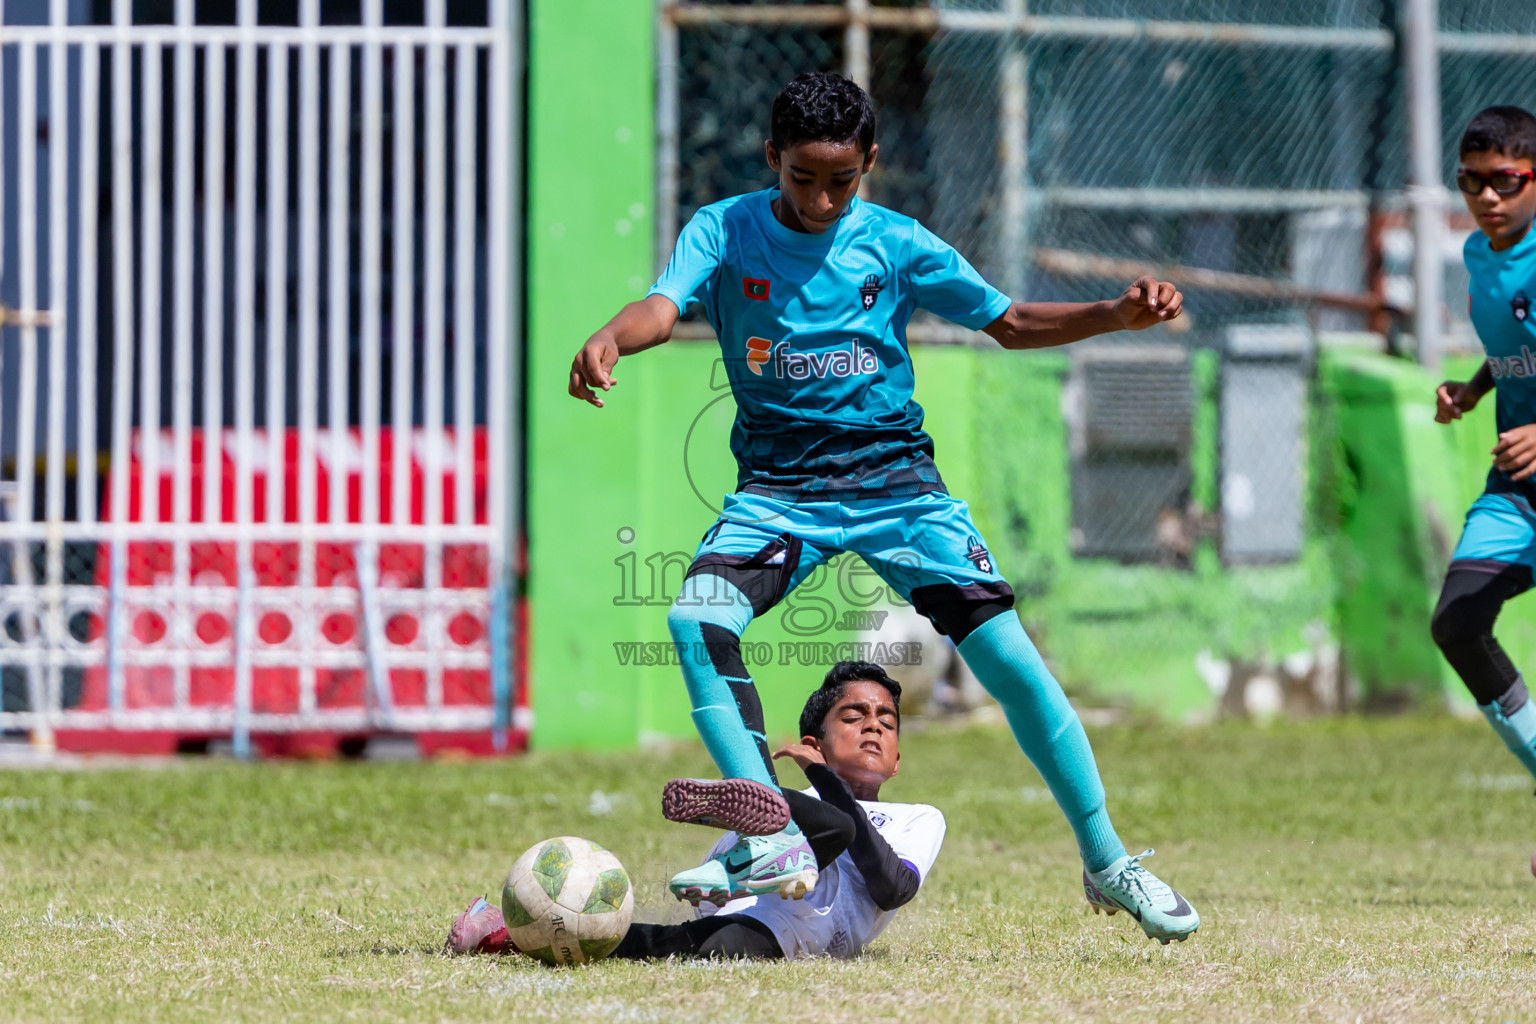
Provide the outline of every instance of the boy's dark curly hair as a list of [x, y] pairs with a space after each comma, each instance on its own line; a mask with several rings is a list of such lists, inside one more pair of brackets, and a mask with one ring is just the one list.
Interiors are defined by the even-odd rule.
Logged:
[[812, 736], [819, 740], [824, 737], [825, 719], [841, 696], [844, 688], [848, 683], [859, 681], [874, 682], [886, 688], [891, 695], [893, 706], [897, 714], [897, 729], [899, 733], [901, 684], [891, 678], [880, 665], [859, 661], [841, 661], [829, 670], [821, 686], [810, 694], [800, 717], [800, 736]]
[[1459, 150], [1461, 157], [1473, 152], [1499, 152], [1510, 158], [1536, 160], [1536, 116], [1523, 108], [1512, 106], [1495, 106], [1486, 108], [1474, 116], [1465, 128], [1460, 141]]
[[781, 154], [789, 146], [808, 141], [840, 143], [854, 142], [865, 154], [874, 146], [876, 118], [869, 96], [855, 83], [835, 73], [817, 72], [798, 75], [779, 92], [772, 105], [770, 141]]

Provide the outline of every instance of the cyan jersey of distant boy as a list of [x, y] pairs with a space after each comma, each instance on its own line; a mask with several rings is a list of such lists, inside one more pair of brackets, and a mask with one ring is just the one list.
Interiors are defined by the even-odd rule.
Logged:
[[918, 307], [974, 330], [988, 325], [1010, 307], [1009, 298], [986, 283], [965, 258], [911, 218], [855, 198], [837, 223], [820, 235], [792, 231], [777, 220], [770, 207], [777, 188], [735, 197], [700, 209], [683, 230], [667, 267], [649, 293], [668, 297], [683, 313], [698, 303], [717, 334], [738, 410], [730, 443], [739, 467], [738, 490], [784, 500], [843, 501], [944, 492], [920, 406], [912, 399], [914, 381], [905, 328]]
[[1470, 317], [1487, 353], [1489, 367], [1496, 384], [1496, 415], [1499, 432], [1536, 422], [1536, 231], [1530, 232], [1517, 244], [1503, 251], [1491, 250], [1487, 236], [1478, 230], [1469, 237], [1464, 247], [1464, 259], [1470, 275]]

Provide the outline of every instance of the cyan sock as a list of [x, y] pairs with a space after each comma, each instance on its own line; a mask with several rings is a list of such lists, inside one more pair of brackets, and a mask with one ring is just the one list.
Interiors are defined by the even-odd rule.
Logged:
[[999, 703], [1020, 748], [1037, 768], [1073, 829], [1085, 867], [1090, 871], [1100, 871], [1127, 854], [1109, 819], [1105, 805], [1105, 793], [1088, 740], [1077, 715], [1024, 630], [1016, 612], [1008, 611], [990, 619], [959, 643], [958, 649], [980, 682]]
[[1493, 702], [1479, 708], [1506, 746], [1532, 775], [1536, 778], [1536, 703], [1532, 702], [1522, 680], [1517, 680], [1506, 693]]
[[705, 746], [724, 778], [747, 778], [779, 789], [766, 742], [764, 720], [760, 700], [740, 654], [740, 636], [752, 618], [752, 604], [740, 590], [719, 576], [701, 575], [688, 578], [668, 615], [668, 626], [675, 644], [692, 706], [692, 717]]

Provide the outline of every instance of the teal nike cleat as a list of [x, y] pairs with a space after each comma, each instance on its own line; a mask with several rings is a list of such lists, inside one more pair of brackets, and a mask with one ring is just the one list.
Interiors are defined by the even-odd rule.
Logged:
[[1198, 929], [1200, 922], [1198, 914], [1181, 895], [1140, 865], [1142, 859], [1154, 854], [1150, 848], [1138, 855], [1121, 857], [1101, 872], [1083, 872], [1084, 894], [1097, 913], [1101, 910], [1111, 915], [1123, 909], [1136, 919], [1148, 937], [1156, 939], [1165, 945], [1172, 941], [1183, 941]]
[[674, 896], [695, 906], [707, 902], [722, 906], [733, 899], [777, 893], [783, 898], [801, 899], [816, 888], [818, 877], [815, 855], [798, 827], [791, 824], [789, 828], [773, 835], [740, 837], [734, 847], [696, 867], [679, 873], [672, 878], [669, 887]]

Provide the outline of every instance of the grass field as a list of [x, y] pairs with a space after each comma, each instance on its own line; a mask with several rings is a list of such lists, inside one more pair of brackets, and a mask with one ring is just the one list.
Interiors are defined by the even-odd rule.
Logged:
[[555, 971], [519, 958], [443, 958], [437, 951], [451, 917], [474, 895], [494, 891], [516, 853], [539, 838], [567, 832], [591, 837], [619, 853], [638, 883], [637, 918], [672, 921], [685, 909], [665, 899], [664, 879], [696, 859], [711, 833], [660, 821], [657, 794], [666, 777], [708, 770], [701, 750], [610, 756], [536, 755], [501, 763], [242, 764], [192, 759], [158, 767], [0, 773], [0, 1017], [8, 1020], [729, 1021], [1536, 1021], [1536, 885], [1526, 868], [1536, 829], [1530, 782], [1480, 723], [1408, 718], [1200, 728], [1124, 726], [1092, 730], [1119, 829], [1134, 849], [1157, 845], [1149, 866], [1180, 888], [1203, 913], [1203, 930], [1182, 947], [1151, 944], [1123, 915], [1112, 920], [1085, 912], [1069, 831], [1001, 726], [927, 730], [904, 738], [903, 772], [884, 795], [940, 805], [949, 820], [948, 841], [928, 886], [859, 961], [757, 964], [621, 964]]

